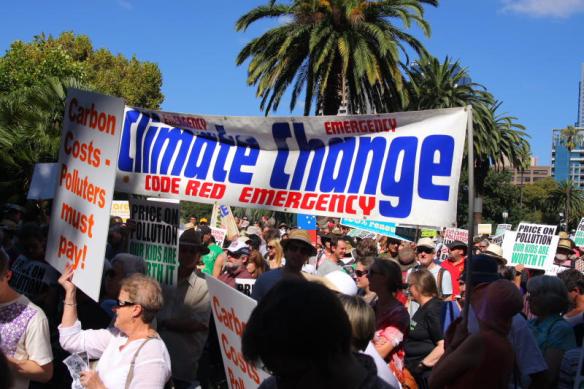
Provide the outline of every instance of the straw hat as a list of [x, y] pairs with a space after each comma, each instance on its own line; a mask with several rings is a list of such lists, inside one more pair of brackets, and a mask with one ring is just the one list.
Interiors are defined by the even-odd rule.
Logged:
[[315, 247], [312, 245], [312, 241], [309, 234], [306, 230], [296, 229], [288, 233], [288, 239], [282, 240], [281, 243], [284, 249], [285, 249], [287, 245], [293, 241], [301, 242], [310, 248], [312, 256], [316, 255], [317, 252]]

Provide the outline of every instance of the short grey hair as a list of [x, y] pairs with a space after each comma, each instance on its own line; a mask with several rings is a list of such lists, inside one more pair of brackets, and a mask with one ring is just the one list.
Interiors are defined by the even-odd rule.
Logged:
[[143, 307], [142, 318], [145, 323], [150, 323], [155, 317], [158, 311], [160, 310], [164, 303], [161, 288], [158, 282], [154, 279], [139, 273], [135, 273], [124, 279], [121, 284], [121, 289], [127, 292], [131, 302], [139, 305]]

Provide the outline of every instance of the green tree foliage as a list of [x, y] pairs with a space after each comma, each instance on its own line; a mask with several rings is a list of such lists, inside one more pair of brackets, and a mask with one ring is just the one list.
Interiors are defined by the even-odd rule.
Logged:
[[164, 99], [161, 91], [162, 76], [156, 64], [138, 61], [135, 57], [128, 59], [121, 54], [115, 55], [106, 49], [94, 50], [89, 37], [66, 31], [56, 38], [42, 34], [34, 37], [32, 42], [15, 41], [0, 60], [0, 94], [4, 95], [18, 90], [43, 84], [48, 77], [64, 78], [73, 77], [86, 86], [99, 92], [124, 98], [127, 104], [157, 110]]
[[53, 162], [57, 159], [67, 87], [83, 88], [83, 85], [73, 77], [62, 80], [52, 77], [41, 83], [6, 94], [0, 95], [0, 163], [3, 167], [0, 171], [0, 193], [3, 198], [18, 202], [22, 200], [27, 193], [35, 162]]
[[546, 202], [549, 211], [556, 214], [562, 212], [568, 225], [568, 229], [576, 227], [580, 219], [584, 214], [584, 191], [576, 188], [572, 181], [564, 181], [559, 183], [557, 187], [549, 193]]
[[573, 126], [570, 125], [565, 128], [561, 130], [561, 135], [560, 140], [561, 144], [567, 148], [571, 152], [575, 148], [582, 145], [584, 139], [579, 130]]
[[386, 112], [388, 103], [397, 107], [406, 99], [401, 70], [401, 55], [406, 57], [406, 49], [410, 48], [419, 54], [427, 52], [419, 40], [404, 31], [413, 24], [417, 24], [427, 36], [431, 30], [424, 18], [423, 4], [437, 5], [438, 0], [384, 0], [375, 2], [364, 0], [295, 0], [282, 4], [277, 4], [273, 1], [253, 9], [238, 20], [235, 27], [239, 31], [246, 30], [252, 23], [265, 18], [288, 17], [291, 21], [268, 31], [261, 36], [252, 40], [242, 49], [237, 58], [238, 66], [249, 59], [247, 84], [257, 86], [257, 96], [261, 98], [260, 108], [267, 114], [277, 109], [284, 93], [290, 87], [292, 91], [290, 109], [294, 108], [301, 93], [305, 91], [304, 114], [308, 116], [315, 100], [315, 112], [321, 110], [325, 114], [336, 115], [344, 97], [347, 101], [349, 112], [366, 112], [374, 107], [379, 112]]

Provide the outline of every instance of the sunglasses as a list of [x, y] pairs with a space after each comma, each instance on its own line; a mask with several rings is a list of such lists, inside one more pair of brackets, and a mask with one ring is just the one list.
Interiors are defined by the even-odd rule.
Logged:
[[355, 275], [358, 277], [362, 277], [368, 275], [368, 270], [355, 270]]
[[420, 253], [424, 253], [428, 254], [433, 253], [434, 250], [426, 247], [420, 247], [415, 249], [418, 254]]
[[241, 258], [242, 254], [237, 253], [233, 253], [228, 251], [227, 254], [228, 256], [233, 258], [236, 259], [237, 259]]
[[268, 244], [267, 249], [271, 249], [269, 250], [274, 249], [274, 246], [269, 245]]
[[120, 300], [118, 300], [120, 299], [116, 300], [116, 306], [119, 307], [131, 306], [136, 305], [136, 303], [128, 301]]

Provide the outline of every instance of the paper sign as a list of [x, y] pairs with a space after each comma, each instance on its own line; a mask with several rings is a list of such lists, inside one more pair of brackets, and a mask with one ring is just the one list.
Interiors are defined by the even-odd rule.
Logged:
[[513, 230], [512, 229], [512, 225], [510, 224], [498, 224], [496, 228], [495, 236], [496, 235], [503, 235], [505, 231]]
[[213, 227], [209, 227], [211, 228], [212, 237], [213, 236], [215, 240], [215, 242], [218, 246], [223, 247], [223, 243], [227, 234], [227, 230]]
[[555, 235], [556, 226], [542, 225], [524, 223], [520, 223], [516, 232], [506, 231], [503, 244], [503, 255], [509, 261], [509, 265], [513, 266], [518, 264], [522, 264], [528, 268], [546, 270], [552, 266], [557, 246], [559, 240], [559, 236]]
[[491, 235], [492, 233], [492, 225], [490, 224], [478, 224], [478, 226], [477, 231], [478, 235]]
[[468, 242], [468, 230], [456, 228], [445, 228], [443, 236], [443, 240], [439, 255], [439, 260], [442, 261], [447, 259], [449, 255], [449, 250], [447, 245], [455, 241]]
[[422, 238], [426, 237], [431, 238], [435, 238], [437, 235], [437, 231], [434, 229], [421, 229], [421, 233], [420, 237]]
[[163, 285], [176, 285], [177, 281], [178, 261], [178, 231], [180, 220], [179, 204], [175, 203], [143, 200], [139, 199], [130, 199], [130, 217], [134, 224], [134, 228], [130, 231], [129, 253], [145, 258], [147, 266], [147, 275], [154, 278]]
[[584, 246], [584, 218], [582, 218], [579, 223], [577, 229], [575, 233], [574, 240], [576, 247], [580, 247]]
[[150, 196], [163, 196], [199, 202], [323, 216], [360, 218], [414, 225], [442, 226], [455, 224], [459, 179], [469, 110], [458, 108], [372, 115], [298, 117], [282, 118], [206, 116], [143, 110], [127, 107], [118, 163], [118, 175], [116, 190]]
[[263, 380], [270, 377], [265, 371], [245, 361], [241, 349], [241, 338], [246, 324], [257, 302], [249, 297], [215, 278], [208, 276], [206, 278], [209, 293], [212, 301], [211, 306], [214, 317], [228, 384], [230, 389], [257, 388]]
[[39, 200], [52, 199], [54, 198], [58, 180], [59, 168], [59, 163], [36, 163], [35, 166], [28, 194], [26, 199], [33, 200]]
[[390, 237], [395, 239], [408, 241], [408, 239], [401, 237], [396, 234], [396, 227], [395, 223], [387, 222], [382, 222], [367, 220], [360, 219], [340, 218], [340, 224], [344, 226], [358, 229], [385, 236]]
[[46, 252], [46, 261], [62, 273], [68, 267], [75, 269], [73, 283], [89, 296], [97, 302], [99, 296], [108, 231], [111, 204], [116, 173], [115, 169], [118, 153], [124, 105], [121, 99], [74, 89], [68, 89], [59, 155], [57, 188], [53, 203]]
[[125, 223], [130, 217], [130, 209], [129, 202], [124, 200], [114, 200], [112, 203], [111, 211], [111, 215], [120, 217]]
[[235, 281], [236, 289], [240, 292], [248, 296], [251, 296], [253, 289], [254, 284], [255, 286], [256, 279], [250, 279], [236, 278]]

